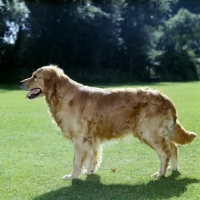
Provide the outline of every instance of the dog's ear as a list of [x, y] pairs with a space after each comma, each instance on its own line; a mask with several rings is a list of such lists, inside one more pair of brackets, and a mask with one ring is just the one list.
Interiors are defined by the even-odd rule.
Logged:
[[56, 86], [61, 80], [62, 71], [61, 71], [57, 68], [47, 68], [49, 69], [45, 69], [44, 74], [44, 85], [47, 89], [56, 87]]

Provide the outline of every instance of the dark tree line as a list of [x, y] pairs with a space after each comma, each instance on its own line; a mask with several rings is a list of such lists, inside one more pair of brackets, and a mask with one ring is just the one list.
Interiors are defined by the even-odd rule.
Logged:
[[0, 83], [14, 82], [30, 75], [35, 68], [50, 64], [56, 64], [63, 68], [67, 74], [79, 81], [90, 82], [148, 81], [151, 76], [160, 76], [162, 81], [178, 81], [199, 80], [200, 72], [200, 4], [198, 0], [131, 0], [93, 0], [73, 0], [44, 0], [26, 1], [12, 0], [0, 1]]

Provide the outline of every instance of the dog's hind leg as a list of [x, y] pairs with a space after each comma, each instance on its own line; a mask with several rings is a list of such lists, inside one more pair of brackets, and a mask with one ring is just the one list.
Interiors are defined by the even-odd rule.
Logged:
[[151, 146], [154, 148], [158, 155], [160, 159], [161, 163], [159, 172], [154, 173], [152, 176], [153, 177], [163, 177], [165, 176], [168, 165], [169, 160], [171, 156], [171, 152], [170, 145], [166, 139], [164, 138], [162, 138], [162, 139], [159, 143], [155, 143]]
[[169, 170], [175, 171], [178, 170], [178, 148], [176, 144], [172, 142], [171, 143], [171, 166], [168, 167], [168, 171]]

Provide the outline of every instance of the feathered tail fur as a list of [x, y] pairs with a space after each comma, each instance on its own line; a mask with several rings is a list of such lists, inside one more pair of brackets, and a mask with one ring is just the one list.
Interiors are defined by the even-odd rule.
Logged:
[[195, 133], [188, 131], [185, 130], [181, 125], [177, 119], [176, 122], [174, 126], [174, 131], [172, 137], [172, 141], [178, 144], [185, 145], [183, 144], [187, 144], [191, 142], [195, 139], [197, 135]]

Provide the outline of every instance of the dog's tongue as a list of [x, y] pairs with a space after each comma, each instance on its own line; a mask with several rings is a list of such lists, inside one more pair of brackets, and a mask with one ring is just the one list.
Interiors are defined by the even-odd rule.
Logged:
[[39, 92], [41, 90], [37, 89], [34, 89], [30, 91], [26, 96], [27, 99], [29, 97], [33, 94], [35, 94]]

